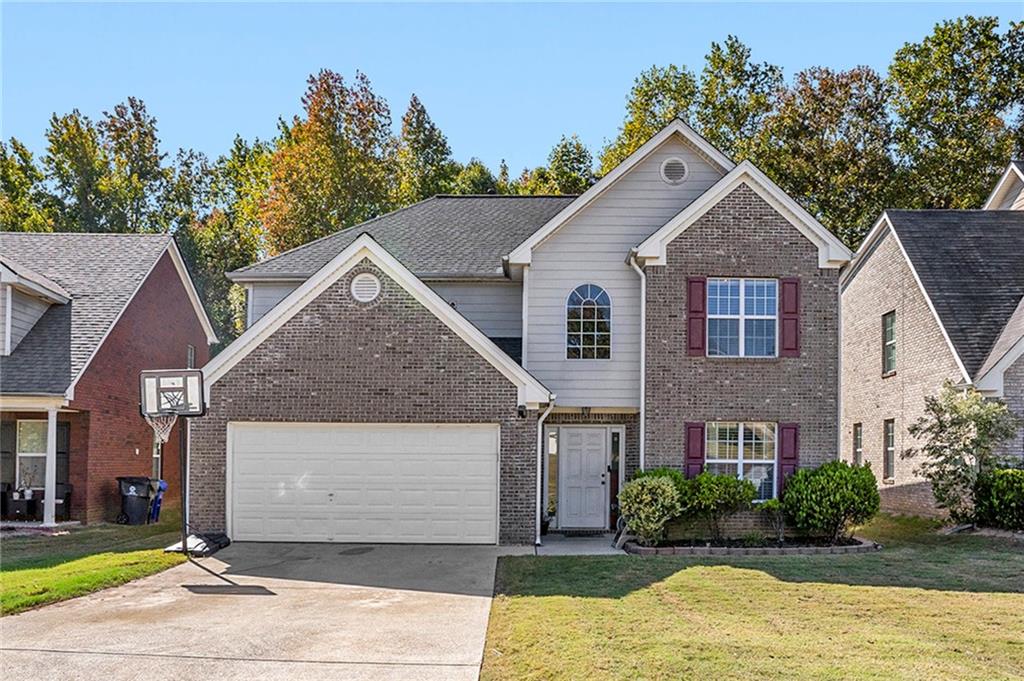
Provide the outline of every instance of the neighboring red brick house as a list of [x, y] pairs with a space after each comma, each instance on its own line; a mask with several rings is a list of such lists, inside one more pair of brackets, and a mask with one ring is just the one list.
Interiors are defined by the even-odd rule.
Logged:
[[[166, 235], [0, 233], [0, 317], [4, 323], [0, 359], [0, 477], [5, 488], [32, 487], [36, 498], [53, 498], [57, 504], [40, 503], [37, 515], [52, 523], [54, 513], [86, 522], [112, 520], [120, 509], [115, 477], [127, 475], [156, 476], [169, 481], [168, 505], [176, 505], [181, 445], [178, 425], [158, 458], [152, 431], [139, 413], [138, 373], [144, 369], [200, 367], [209, 359], [209, 345], [217, 340], [173, 239]], [[59, 501], [70, 491], [68, 509], [60, 508]]]

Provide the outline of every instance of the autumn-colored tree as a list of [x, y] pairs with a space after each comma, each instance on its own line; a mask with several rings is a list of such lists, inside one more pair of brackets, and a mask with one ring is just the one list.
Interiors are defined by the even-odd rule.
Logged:
[[757, 138], [758, 148], [753, 150], [756, 162], [771, 177], [852, 248], [856, 248], [876, 217], [886, 206], [894, 178], [895, 165], [891, 155], [892, 125], [887, 112], [888, 90], [882, 78], [867, 66], [839, 72], [827, 68], [813, 67], [796, 75], [793, 84], [782, 97], [777, 112], [767, 119]]
[[629, 95], [625, 120], [616, 138], [604, 148], [600, 158], [600, 175], [606, 174], [677, 116], [689, 118], [697, 93], [696, 79], [689, 69], [671, 64], [666, 67], [653, 66], [642, 72], [636, 79]]
[[156, 118], [149, 115], [142, 100], [130, 96], [126, 103], [118, 103], [111, 112], [106, 112], [97, 127], [110, 164], [100, 189], [105, 193], [107, 231], [134, 233], [164, 231], [166, 226], [161, 219], [160, 198], [170, 180], [172, 170], [164, 166], [165, 153], [160, 152]]
[[53, 203], [44, 184], [45, 177], [29, 150], [18, 140], [12, 137], [7, 144], [0, 142], [0, 231], [53, 231]]
[[100, 133], [96, 125], [77, 110], [63, 116], [53, 115], [45, 135], [47, 143], [46, 152], [42, 159], [43, 168], [50, 183], [55, 202], [54, 230], [65, 232], [97, 232], [110, 231], [109, 202], [105, 189], [110, 170], [109, 156], [102, 143]]
[[408, 109], [402, 119], [401, 133], [398, 142], [397, 160], [396, 205], [407, 205], [431, 196], [449, 192], [459, 169], [458, 164], [453, 161], [450, 148], [444, 135], [431, 119], [415, 93], [411, 98]]
[[262, 216], [267, 232], [269, 253], [278, 253], [384, 213], [392, 207], [394, 175], [394, 142], [388, 104], [373, 92], [369, 79], [358, 71], [351, 86], [334, 71], [323, 70], [309, 78], [307, 90], [302, 99], [303, 115], [281, 125], [282, 134], [272, 159], [269, 196], [263, 207]]
[[752, 146], [767, 117], [775, 111], [778, 99], [785, 87], [781, 68], [766, 62], [756, 63], [751, 60], [751, 50], [736, 37], [729, 35], [723, 44], [712, 42], [700, 79], [694, 111], [694, 121], [701, 134], [713, 145], [727, 155], [738, 160], [752, 156]]
[[908, 43], [898, 50], [888, 72], [893, 91], [892, 108], [897, 117], [896, 138], [902, 171], [898, 182], [902, 190], [897, 202], [902, 208], [979, 208], [1011, 155], [1015, 141], [1010, 116], [1024, 104], [1020, 59], [1024, 52], [1024, 22], [1011, 23], [1007, 31], [1001, 34], [999, 18], [967, 16], [937, 24], [932, 33], [917, 43]]

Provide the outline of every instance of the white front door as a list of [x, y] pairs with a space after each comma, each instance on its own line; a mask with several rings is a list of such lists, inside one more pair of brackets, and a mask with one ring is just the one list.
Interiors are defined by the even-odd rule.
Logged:
[[608, 515], [607, 492], [607, 429], [602, 427], [562, 427], [560, 431], [559, 480], [559, 528], [606, 528]]

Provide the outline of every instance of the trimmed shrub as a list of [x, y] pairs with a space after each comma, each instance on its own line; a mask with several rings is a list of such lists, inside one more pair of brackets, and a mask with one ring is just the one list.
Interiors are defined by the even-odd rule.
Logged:
[[847, 536], [852, 526], [866, 522], [879, 511], [880, 501], [876, 479], [868, 466], [852, 466], [842, 461], [831, 461], [815, 469], [801, 469], [787, 479], [782, 503], [786, 515], [801, 534], [826, 537], [833, 544]]
[[677, 469], [668, 467], [660, 467], [634, 473], [633, 480], [648, 477], [659, 477], [669, 479], [679, 492], [681, 501], [688, 493], [688, 487], [689, 481], [681, 471]]
[[635, 536], [640, 544], [652, 547], [664, 538], [666, 524], [681, 513], [679, 493], [676, 487], [668, 477], [660, 476], [644, 476], [635, 479], [624, 485], [618, 496], [621, 514], [625, 517], [628, 531]]
[[712, 539], [717, 541], [722, 538], [721, 525], [723, 520], [733, 514], [750, 508], [757, 493], [756, 485], [747, 480], [740, 480], [734, 475], [710, 473], [706, 471], [695, 477], [686, 481], [687, 492], [682, 499], [682, 512], [686, 515], [702, 518], [706, 523]]
[[1024, 469], [1003, 469], [980, 475], [975, 487], [975, 496], [977, 519], [980, 524], [1011, 530], [1024, 530]]

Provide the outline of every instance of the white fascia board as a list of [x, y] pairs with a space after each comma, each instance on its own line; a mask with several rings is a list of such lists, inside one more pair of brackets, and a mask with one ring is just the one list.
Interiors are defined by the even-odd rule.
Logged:
[[676, 118], [654, 136], [625, 159], [610, 172], [573, 201], [513, 250], [508, 256], [509, 265], [529, 265], [532, 260], [532, 250], [583, 209], [611, 187], [634, 167], [674, 135], [680, 135], [725, 172], [732, 170], [735, 166], [734, 162], [712, 145], [682, 120]]
[[182, 257], [173, 238], [171, 238], [167, 249], [184, 287], [191, 304], [207, 338], [207, 342], [211, 345], [218, 342], [213, 326], [203, 305]]
[[1024, 336], [1021, 336], [1003, 355], [997, 362], [978, 376], [974, 382], [976, 388], [980, 391], [993, 394], [1001, 398], [1004, 394], [1004, 377], [1005, 371], [1024, 355]]
[[518, 388], [519, 404], [535, 408], [550, 401], [552, 393], [535, 378], [510, 358], [477, 328], [421, 280], [416, 277], [403, 265], [367, 234], [362, 234], [315, 274], [294, 290], [206, 365], [203, 370], [207, 401], [211, 386], [296, 314], [365, 258], [370, 260], [468, 344]]
[[0, 283], [8, 284], [23, 291], [28, 294], [45, 300], [50, 303], [65, 304], [69, 302], [71, 297], [67, 291], [54, 282], [30, 270], [25, 270], [20, 273], [7, 264], [0, 261]]
[[803, 235], [818, 247], [820, 268], [839, 268], [846, 264], [852, 256], [848, 248], [836, 237], [750, 162], [745, 160], [638, 246], [636, 255], [647, 265], [664, 265], [666, 261], [667, 246], [677, 237], [731, 192], [742, 184], [748, 186], [792, 224]]
[[1002, 201], [1007, 187], [1014, 179], [1024, 184], [1024, 171], [1020, 170], [1015, 163], [1010, 162], [990, 194], [982, 206], [982, 210], [992, 210], [998, 203]]
[[47, 411], [51, 409], [59, 409], [68, 405], [68, 399], [63, 395], [33, 395], [11, 394], [0, 394], [0, 407], [4, 410], [27, 411]]
[[883, 212], [876, 221], [853, 255], [848, 267], [844, 271], [840, 277], [840, 289], [844, 290], [848, 284], [852, 281], [873, 252], [875, 247], [887, 231], [892, 230], [887, 214]]

